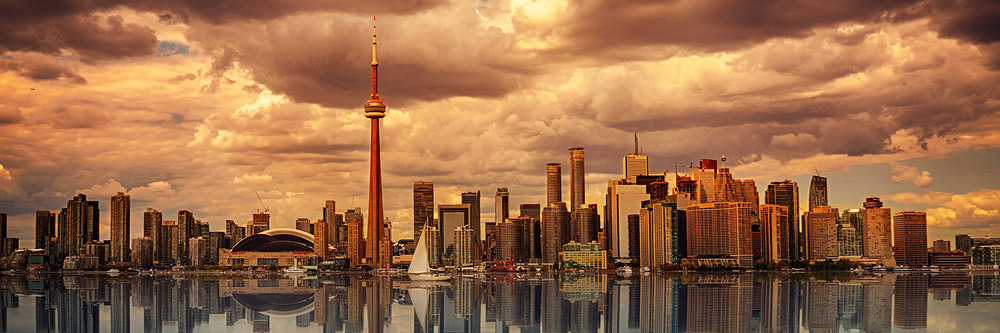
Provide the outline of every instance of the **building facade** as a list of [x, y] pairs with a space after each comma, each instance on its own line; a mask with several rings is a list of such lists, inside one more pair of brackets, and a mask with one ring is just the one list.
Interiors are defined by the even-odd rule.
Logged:
[[828, 201], [827, 178], [815, 175], [811, 178], [809, 194], [809, 209], [811, 212], [813, 208], [819, 206], [828, 206]]
[[762, 248], [762, 261], [772, 263], [789, 260], [789, 235], [787, 231], [788, 217], [787, 207], [782, 205], [764, 204], [759, 207], [760, 213]]
[[862, 212], [863, 216], [862, 232], [863, 238], [863, 256], [872, 259], [890, 259], [893, 257], [892, 246], [892, 231], [891, 210], [888, 208], [883, 208], [880, 200], [876, 197], [869, 197], [864, 204]]
[[788, 212], [787, 235], [789, 251], [789, 260], [800, 260], [801, 248], [799, 218], [799, 202], [798, 187], [796, 182], [787, 179], [780, 182], [774, 182], [770, 183], [765, 193], [765, 203], [784, 206]]
[[419, 239], [424, 229], [424, 226], [433, 220], [434, 210], [434, 185], [433, 181], [415, 181], [413, 187], [413, 212], [414, 216], [413, 227], [415, 240]]
[[897, 265], [913, 267], [922, 267], [928, 265], [927, 241], [927, 228], [926, 213], [922, 212], [904, 211], [893, 215], [893, 224], [894, 254]]
[[117, 194], [111, 197], [111, 213], [110, 217], [111, 221], [111, 262], [118, 263], [130, 263], [130, 197], [122, 192], [118, 192]]
[[543, 209], [542, 214], [543, 243], [542, 258], [542, 262], [547, 263], [556, 263], [558, 259], [558, 253], [564, 244], [570, 241], [570, 214], [566, 208], [565, 202], [556, 202]]
[[571, 212], [575, 212], [579, 208], [585, 203], [585, 162], [584, 147], [574, 147], [569, 149], [570, 173], [570, 198], [569, 207]]
[[677, 264], [679, 259], [676, 252], [677, 244], [677, 224], [678, 212], [674, 203], [652, 203], [639, 211], [639, 228], [638, 237], [640, 244], [639, 262], [641, 267], [646, 267], [656, 270], [667, 264]]
[[837, 244], [837, 231], [838, 209], [827, 206], [816, 206], [810, 211], [804, 214], [805, 233], [804, 237], [805, 241], [804, 248], [804, 260], [815, 261], [822, 261], [828, 259], [834, 259], [839, 257], [839, 253]]
[[743, 202], [718, 202], [697, 204], [687, 207], [686, 221], [687, 225], [687, 235], [688, 257], [699, 258], [732, 258], [739, 266], [750, 267], [753, 263], [750, 228], [751, 214], [751, 204]]
[[558, 163], [548, 163], [546, 169], [546, 198], [547, 196], [546, 207], [547, 207], [556, 202], [562, 202], [561, 181], [561, 165]]

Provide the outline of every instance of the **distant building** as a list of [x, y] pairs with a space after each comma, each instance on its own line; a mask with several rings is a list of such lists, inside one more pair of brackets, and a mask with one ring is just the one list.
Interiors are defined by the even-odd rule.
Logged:
[[[457, 228], [462, 226], [466, 226], [470, 224], [471, 204], [451, 205], [442, 205], [438, 204], [438, 227], [443, 237], [441, 241], [442, 246], [442, 260], [445, 265], [453, 265], [456, 253], [454, 235], [453, 231]], [[444, 230], [450, 231], [445, 234]]]
[[424, 226], [433, 220], [434, 210], [434, 183], [431, 181], [415, 181], [413, 185], [413, 209], [414, 219], [413, 223], [414, 239], [419, 239], [424, 229]]
[[338, 220], [338, 215], [336, 212], [336, 204], [335, 200], [325, 200], [322, 211], [323, 221], [327, 223], [327, 245], [330, 245], [339, 242], [341, 237], [340, 232], [341, 226], [343, 223], [343, 219], [341, 216]]
[[328, 223], [322, 220], [318, 220], [315, 225], [313, 234], [314, 238], [314, 251], [321, 261], [324, 261], [330, 258], [329, 254], [328, 233]]
[[784, 206], [788, 213], [787, 235], [789, 252], [789, 260], [800, 260], [801, 248], [799, 221], [799, 202], [798, 187], [796, 182], [787, 179], [780, 182], [774, 182], [770, 183], [765, 193], [765, 203]]
[[709, 159], [702, 159], [698, 169], [692, 170], [692, 178], [697, 184], [694, 192], [696, 201], [703, 203], [707, 203], [716, 202], [715, 188], [716, 189], [715, 183], [717, 174], [717, 161]]
[[507, 187], [498, 188], [495, 195], [494, 206], [494, 218], [497, 223], [504, 221], [510, 217], [509, 211], [509, 191]]
[[546, 169], [547, 182], [546, 183], [546, 195], [547, 199], [546, 203], [546, 207], [556, 202], [562, 202], [561, 181], [561, 165], [558, 163], [548, 163]]
[[748, 267], [753, 263], [750, 231], [751, 211], [751, 204], [743, 202], [717, 202], [697, 204], [687, 208], [687, 235], [688, 257], [700, 258], [732, 258], [739, 266]]
[[182, 265], [190, 265], [191, 259], [189, 252], [190, 246], [190, 239], [192, 238], [195, 228], [195, 220], [192, 212], [185, 210], [178, 211], [177, 228], [177, 234], [175, 238], [177, 251], [175, 257], [176, 263]]
[[827, 206], [815, 206], [811, 211], [804, 213], [805, 232], [804, 259], [812, 261], [822, 261], [828, 259], [834, 259], [839, 257], [837, 238], [837, 231], [838, 209]]
[[132, 239], [132, 254], [131, 261], [134, 266], [141, 268], [145, 268], [152, 267], [153, 263], [153, 242], [151, 238], [145, 237]]
[[891, 210], [888, 208], [883, 208], [881, 202], [878, 197], [868, 197], [864, 203], [862, 232], [863, 238], [863, 256], [872, 259], [890, 259], [893, 257], [892, 246], [892, 239]]
[[676, 264], [680, 261], [676, 251], [677, 245], [677, 227], [678, 211], [675, 203], [652, 203], [640, 210], [639, 219], [639, 228], [638, 237], [640, 244], [639, 262], [641, 267], [646, 267], [656, 270], [667, 264]]
[[760, 211], [760, 215], [762, 246], [762, 261], [773, 263], [789, 260], [789, 235], [787, 226], [789, 217], [786, 206], [769, 204], [764, 204], [759, 207]]
[[[49, 211], [36, 211], [36, 223], [35, 248], [40, 249], [46, 249], [51, 238], [56, 236], [56, 214]], [[0, 217], [0, 219], [5, 219], [5, 215], [4, 217]]]
[[981, 245], [973, 248], [972, 253], [972, 263], [975, 265], [1000, 265], [1000, 245]]
[[206, 256], [205, 263], [209, 265], [218, 265], [220, 262], [220, 250], [224, 248], [224, 244], [225, 236], [224, 232], [218, 231], [210, 232], [206, 238]]
[[641, 207], [643, 201], [647, 201], [650, 197], [646, 190], [646, 186], [642, 185], [631, 184], [624, 180], [610, 180], [608, 187], [607, 207], [605, 213], [605, 228], [609, 233], [608, 238], [609, 248], [612, 258], [631, 258], [632, 254], [629, 247], [631, 243], [628, 220], [628, 215], [637, 214]]
[[192, 238], [188, 241], [190, 248], [188, 252], [190, 257], [190, 261], [189, 265], [197, 267], [202, 266], [206, 264], [207, 251], [207, 241], [203, 238]]
[[632, 179], [637, 176], [649, 174], [648, 167], [648, 157], [639, 152], [637, 135], [635, 138], [635, 148], [633, 153], [625, 155], [623, 158], [623, 179]]
[[248, 228], [248, 233], [251, 235], [255, 235], [270, 229], [270, 215], [266, 212], [262, 213], [258, 212], [259, 213], [253, 213], [251, 222]]
[[600, 245], [595, 241], [583, 244], [577, 243], [572, 241], [564, 244], [558, 254], [558, 263], [560, 268], [567, 269], [573, 268], [602, 270], [607, 269], [607, 252], [601, 249]]
[[947, 240], [939, 239], [940, 240], [935, 240], [933, 243], [933, 250], [936, 251], [951, 251], [951, 242]]
[[129, 245], [130, 235], [130, 196], [126, 195], [122, 192], [118, 192], [117, 194], [111, 197], [111, 262], [116, 263], [125, 263], [130, 262], [130, 249]]
[[455, 242], [455, 266], [458, 267], [472, 265], [476, 263], [478, 258], [475, 255], [475, 245], [477, 241], [475, 238], [475, 232], [470, 228], [466, 226], [460, 226], [453, 230]]
[[837, 225], [837, 242], [840, 256], [863, 256], [863, 239], [862, 235], [863, 215], [861, 209], [847, 209], [842, 212]]
[[827, 178], [817, 175], [813, 175], [810, 183], [809, 200], [809, 210], [811, 211], [814, 207], [821, 206], [828, 206]]
[[443, 248], [442, 243], [443, 237], [440, 233], [440, 230], [433, 224], [426, 227], [424, 231], [424, 236], [426, 239], [425, 245], [427, 248], [429, 265], [432, 267], [443, 267], [442, 256]]
[[[474, 192], [470, 191], [461, 194], [462, 199], [461, 203], [469, 205], [469, 215], [466, 223], [474, 232], [476, 236], [476, 239], [481, 239], [481, 235], [483, 234], [483, 228], [481, 218], [481, 194], [478, 190]], [[454, 230], [452, 229], [442, 229], [445, 230]]]
[[972, 264], [972, 258], [967, 254], [958, 250], [941, 251], [937, 250], [928, 251], [928, 257], [929, 265], [944, 268], [965, 268]]
[[542, 236], [543, 240], [542, 258], [542, 262], [547, 263], [556, 263], [558, 259], [558, 253], [562, 245], [570, 241], [570, 229], [569, 225], [570, 215], [564, 202], [556, 202], [543, 209], [542, 214], [542, 226], [543, 232]]
[[913, 267], [922, 267], [928, 265], [927, 248], [927, 228], [926, 213], [922, 212], [904, 211], [893, 215], [894, 256], [898, 265]]
[[[318, 262], [318, 258], [315, 254], [315, 239], [313, 235], [296, 229], [280, 228], [274, 228], [256, 235], [249, 236], [234, 246], [232, 250], [223, 250], [220, 254], [220, 264], [231, 266], [240, 265], [244, 267], [266, 267], [270, 266], [287, 267], [298, 265], [305, 265]], [[351, 266], [359, 265], [357, 262], [351, 261]]]
[[310, 219], [306, 218], [297, 218], [295, 222], [295, 229], [308, 233], [313, 233]]
[[575, 212], [579, 208], [586, 202], [585, 197], [585, 156], [583, 147], [574, 147], [569, 149], [570, 173], [570, 198], [569, 207], [571, 212]]
[[580, 207], [571, 213], [571, 240], [580, 243], [588, 243], [591, 241], [596, 241], [599, 228], [599, 218], [596, 204], [591, 204]]
[[363, 225], [359, 213], [357, 216], [353, 216], [348, 213], [345, 213], [345, 217], [348, 231], [347, 248], [347, 256], [350, 261], [350, 265], [353, 267], [360, 265], [364, 257], [365, 245], [365, 240], [363, 234]]
[[149, 238], [152, 243], [152, 261], [162, 261], [164, 256], [164, 252], [167, 248], [165, 241], [166, 237], [163, 233], [163, 226], [162, 213], [151, 207], [147, 207], [143, 214], [143, 238]]

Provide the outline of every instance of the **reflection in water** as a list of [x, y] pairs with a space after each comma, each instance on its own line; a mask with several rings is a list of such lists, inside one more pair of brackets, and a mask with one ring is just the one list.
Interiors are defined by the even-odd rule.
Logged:
[[[366, 332], [399, 331], [430, 332], [696, 332], [886, 332], [913, 329], [936, 330], [928, 326], [929, 318], [949, 315], [947, 311], [934, 312], [929, 302], [955, 308], [997, 310], [1000, 306], [1000, 275], [993, 273], [898, 274], [881, 277], [833, 276], [811, 276], [803, 274], [657, 274], [625, 279], [611, 275], [490, 275], [477, 278], [457, 278], [447, 282], [413, 282], [403, 279], [355, 275], [321, 279], [272, 277], [266, 278], [168, 276], [42, 275], [17, 275], [0, 277], [0, 330], [48, 332], [183, 332], [225, 330], [263, 332], [300, 328], [320, 332]], [[987, 315], [961, 319], [995, 326], [996, 317]]]

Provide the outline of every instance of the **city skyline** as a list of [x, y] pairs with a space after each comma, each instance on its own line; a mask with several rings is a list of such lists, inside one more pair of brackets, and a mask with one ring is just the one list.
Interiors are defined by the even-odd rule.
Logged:
[[[1000, 157], [999, 125], [995, 41], [977, 39], [974, 27], [956, 24], [970, 19], [969, 5], [923, 13], [905, 5], [855, 4], [819, 9], [793, 24], [778, 11], [760, 11], [759, 34], [735, 34], [732, 23], [710, 19], [739, 8], [669, 7], [652, 9], [656, 20], [640, 17], [622, 20], [622, 30], [594, 31], [565, 20], [632, 15], [603, 5], [561, 7], [547, 3], [524, 5], [489, 2], [471, 6], [437, 3], [403, 6], [381, 20], [384, 90], [398, 106], [386, 110], [382, 149], [385, 216], [393, 221], [393, 239], [412, 238], [413, 181], [435, 182], [435, 204], [460, 204], [462, 192], [510, 188], [509, 206], [545, 202], [545, 163], [562, 163], [561, 196], [572, 211], [572, 166], [565, 149], [582, 146], [588, 152], [582, 204], [603, 203], [607, 180], [621, 178], [621, 156], [638, 151], [648, 156], [650, 174], [725, 155], [734, 177], [755, 180], [762, 204], [766, 184], [789, 179], [799, 184], [799, 215], [808, 205], [808, 186], [816, 168], [828, 182], [829, 205], [843, 210], [859, 208], [866, 197], [877, 196], [893, 211], [927, 211], [927, 240], [950, 239], [956, 234], [996, 236], [1000, 180], [992, 176]], [[23, 248], [34, 243], [36, 210], [56, 211], [78, 193], [100, 203], [98, 239], [111, 239], [111, 196], [121, 192], [131, 197], [129, 241], [142, 236], [143, 209], [150, 206], [169, 216], [184, 209], [219, 231], [230, 218], [241, 224], [256, 210], [271, 208], [271, 228], [293, 228], [296, 218], [318, 219], [316, 206], [333, 199], [345, 210], [364, 206], [368, 128], [357, 109], [367, 93], [364, 70], [370, 16], [355, 13], [375, 8], [289, 8], [211, 15], [213, 9], [166, 4], [92, 8], [81, 6], [57, 15], [39, 6], [7, 10], [7, 30], [57, 34], [61, 38], [15, 41], [0, 36], [0, 88], [7, 92], [0, 103], [0, 212], [8, 213], [8, 237], [20, 238]], [[624, 33], [674, 29], [661, 17], [697, 17], [704, 22], [679, 21], [698, 26], [705, 35]], [[86, 27], [100, 32], [91, 43], [80, 42], [66, 26]], [[481, 207], [483, 223], [495, 220], [491, 201]], [[547, 39], [540, 36], [554, 25], [572, 27]], [[262, 36], [279, 42], [262, 46], [246, 36]], [[601, 51], [611, 45], [629, 56]], [[298, 39], [297, 30], [318, 32]], [[808, 66], [788, 63], [800, 56]], [[444, 14], [455, 20], [428, 20]], [[634, 134], [642, 144], [633, 148]]]

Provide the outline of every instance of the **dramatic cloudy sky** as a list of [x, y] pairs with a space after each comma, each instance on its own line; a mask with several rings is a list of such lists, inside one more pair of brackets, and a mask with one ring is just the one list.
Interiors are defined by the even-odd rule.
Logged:
[[814, 169], [830, 179], [830, 203], [842, 209], [859, 207], [867, 195], [878, 195], [894, 210], [927, 210], [930, 239], [951, 238], [957, 233], [1000, 236], [1000, 28], [1000, 4], [993, 1], [660, 1], [400, 0], [378, 1], [158, 1], [68, 0], [63, 1], [3, 1], [0, 5], [0, 212], [9, 213], [9, 235], [32, 247], [35, 210], [58, 210], [77, 192], [100, 200], [106, 222], [110, 196], [119, 191], [132, 195], [132, 237], [141, 235], [142, 210], [153, 206], [171, 220], [183, 208], [220, 230], [226, 218], [244, 222], [260, 207], [255, 191], [271, 209], [273, 225], [291, 227], [297, 217], [319, 218], [324, 199], [336, 199], [338, 210], [366, 205], [369, 126], [360, 107], [368, 97], [371, 17], [378, 14], [382, 96], [389, 107], [382, 131], [386, 214], [394, 223], [394, 239], [412, 236], [412, 182], [419, 179], [435, 181], [436, 203], [458, 203], [461, 191], [482, 190], [484, 221], [492, 221], [492, 196], [498, 186], [510, 187], [512, 205], [543, 201], [546, 162], [568, 163], [567, 147], [583, 146], [587, 155], [587, 202], [603, 203], [606, 180], [619, 177], [622, 155], [632, 150], [632, 133], [636, 131], [654, 172], [725, 154], [737, 178], [755, 178], [762, 193], [769, 181], [798, 180], [804, 203]]

